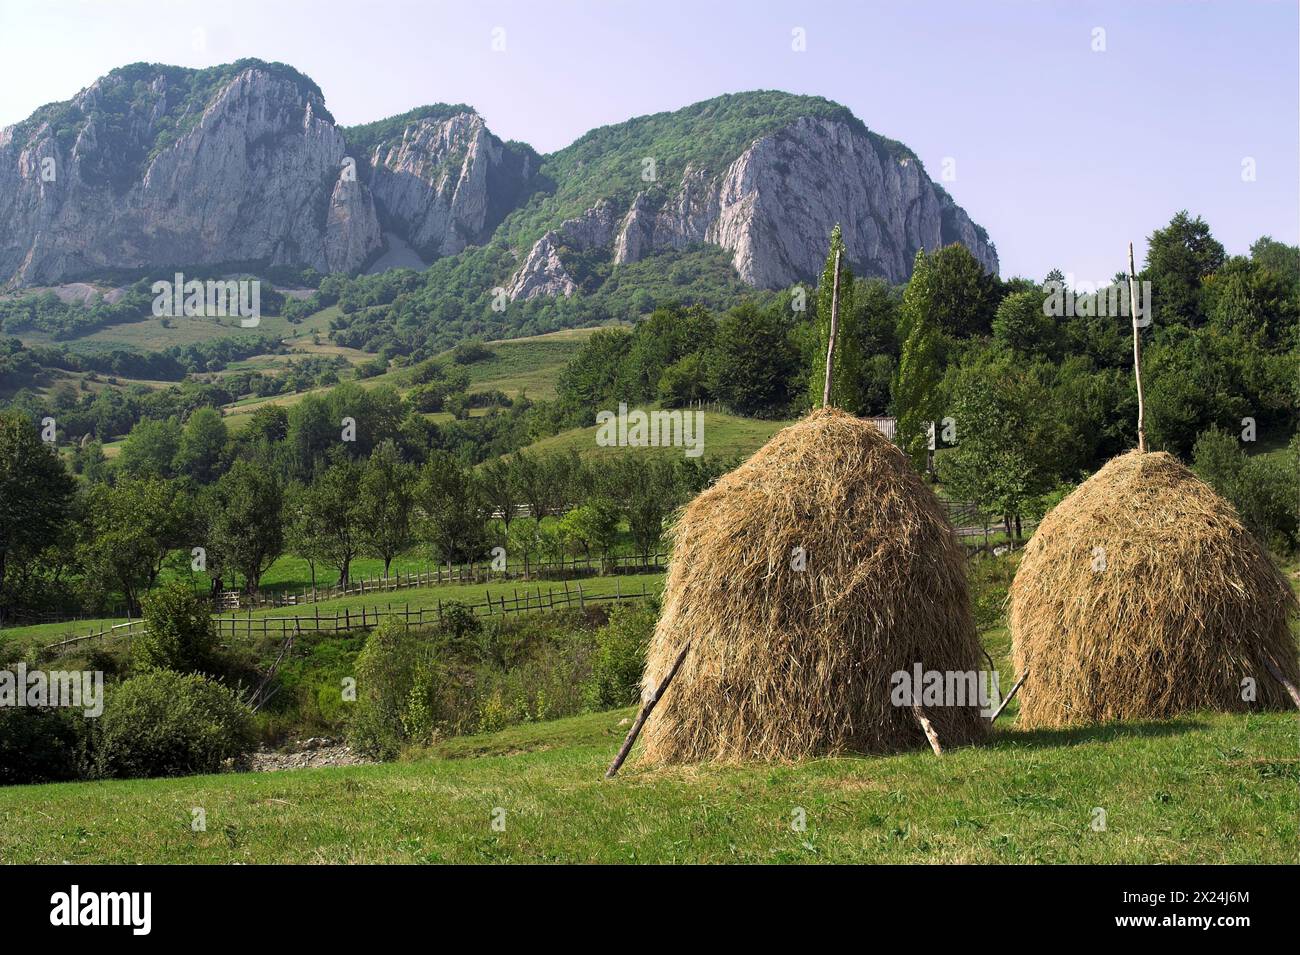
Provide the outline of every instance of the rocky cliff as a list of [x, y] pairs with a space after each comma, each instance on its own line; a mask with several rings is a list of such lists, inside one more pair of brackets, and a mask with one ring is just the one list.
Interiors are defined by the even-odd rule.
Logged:
[[68, 102], [45, 108], [23, 124], [0, 131], [0, 283], [40, 284], [105, 270], [247, 262], [310, 266], [322, 271], [353, 270], [380, 247], [380, 230], [369, 190], [345, 161], [346, 144], [313, 84], [287, 68], [257, 63], [213, 75], [169, 68], [129, 67], [106, 76]]
[[543, 236], [530, 251], [509, 290], [515, 298], [572, 291], [557, 250], [561, 244], [582, 252], [608, 244], [615, 263], [635, 262], [657, 251], [708, 243], [730, 250], [737, 273], [748, 284], [775, 289], [800, 281], [815, 281], [822, 267], [828, 236], [835, 223], [841, 224], [850, 260], [857, 274], [901, 282], [908, 278], [916, 251], [958, 242], [966, 246], [990, 273], [998, 270], [997, 252], [984, 233], [925, 172], [910, 153], [892, 152], [855, 125], [825, 117], [800, 117], [773, 133], [757, 139], [724, 168], [717, 171], [688, 163], [679, 182], [667, 195], [650, 190], [637, 192], [612, 228], [608, 201]]
[[530, 149], [509, 147], [490, 133], [481, 117], [469, 110], [441, 118], [415, 118], [402, 127], [399, 135], [374, 145], [367, 153], [367, 180], [382, 219], [427, 259], [457, 254], [468, 245], [484, 243], [505, 215], [524, 197], [536, 173], [537, 159]]
[[261, 263], [350, 272], [376, 260], [384, 247], [407, 243], [423, 260], [459, 255], [469, 246], [500, 241], [515, 251], [517, 267], [500, 278], [512, 300], [572, 294], [580, 285], [572, 276], [639, 261], [658, 252], [712, 245], [729, 251], [738, 278], [751, 285], [772, 289], [817, 278], [831, 228], [839, 222], [855, 272], [899, 282], [908, 278], [916, 249], [962, 242], [990, 272], [998, 270], [997, 253], [985, 234], [926, 173], [910, 150], [871, 131], [845, 108], [824, 99], [766, 91], [723, 96], [678, 110], [595, 130], [547, 158], [520, 144], [501, 142], [469, 106], [431, 106], [346, 131], [336, 125], [316, 84], [289, 67], [252, 60], [200, 71], [140, 63], [114, 71], [67, 103], [51, 104], [16, 126], [0, 131], [0, 286], [56, 283], [113, 270]]

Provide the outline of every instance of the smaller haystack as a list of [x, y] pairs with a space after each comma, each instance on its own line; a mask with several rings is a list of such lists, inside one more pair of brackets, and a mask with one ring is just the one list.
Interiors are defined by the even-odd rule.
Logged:
[[[1046, 516], [1028, 545], [1010, 591], [1010, 624], [1016, 673], [1030, 670], [1020, 698], [1020, 727], [1053, 727], [1110, 720], [1161, 719], [1200, 709], [1232, 711], [1290, 707], [1285, 689], [1268, 673], [1267, 658], [1295, 684], [1298, 674], [1296, 646], [1288, 626], [1297, 606], [1290, 586], [1226, 501], [1169, 454], [1132, 451], [1111, 460]], [[1243, 701], [1242, 680], [1255, 680], [1256, 702]]]
[[[839, 411], [823, 409], [778, 433], [746, 462], [695, 498], [678, 522], [661, 617], [649, 648], [643, 687], [648, 696], [668, 672], [688, 640], [691, 648], [673, 682], [646, 723], [642, 761], [651, 763], [795, 759], [844, 752], [885, 752], [928, 745], [912, 709], [891, 703], [891, 676], [920, 664], [927, 670], [979, 672], [983, 659], [969, 605], [964, 555], [940, 503], [897, 448], [869, 423]], [[988, 728], [974, 699], [968, 706], [937, 706], [925, 710], [945, 747], [980, 740]]]

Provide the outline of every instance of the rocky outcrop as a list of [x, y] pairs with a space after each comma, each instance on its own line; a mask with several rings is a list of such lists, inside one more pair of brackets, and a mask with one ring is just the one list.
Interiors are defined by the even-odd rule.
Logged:
[[[817, 281], [831, 228], [840, 223], [852, 266], [860, 276], [879, 276], [897, 284], [908, 279], [917, 249], [933, 250], [956, 241], [965, 245], [988, 272], [998, 272], [997, 252], [985, 235], [909, 154], [894, 151], [861, 129], [831, 119], [804, 117], [754, 142], [717, 175], [690, 164], [675, 191], [657, 202], [648, 191], [636, 195], [618, 225], [611, 249], [614, 263], [635, 262], [656, 251], [709, 243], [731, 251], [737, 275], [749, 284], [765, 288], [781, 288], [798, 281]], [[535, 270], [546, 260], [530, 254], [527, 260]], [[534, 273], [531, 288], [544, 288], [546, 281]]]
[[454, 255], [470, 244], [483, 242], [527, 189], [537, 170], [531, 152], [511, 149], [490, 133], [479, 115], [468, 111], [442, 119], [417, 119], [406, 125], [398, 141], [377, 144], [369, 156], [369, 184], [384, 221], [404, 235], [407, 241], [426, 258]]
[[178, 78], [176, 68], [163, 68], [148, 82], [114, 71], [56, 110], [0, 132], [0, 283], [41, 284], [102, 270], [235, 263], [312, 266], [323, 272], [355, 270], [381, 246], [378, 222], [368, 190], [345, 162], [345, 141], [318, 94], [302, 77], [256, 65], [238, 70], [195, 107], [188, 99], [192, 89]]
[[506, 288], [506, 293], [510, 300], [525, 300], [538, 296], [570, 295], [576, 290], [576, 285], [565, 269], [559, 254], [561, 239], [557, 231], [547, 231], [531, 248], [522, 265]]

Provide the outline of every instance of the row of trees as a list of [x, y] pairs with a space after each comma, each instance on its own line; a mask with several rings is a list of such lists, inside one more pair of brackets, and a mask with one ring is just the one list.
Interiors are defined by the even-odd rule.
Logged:
[[286, 553], [307, 560], [315, 587], [318, 569], [329, 568], [336, 582], [346, 582], [357, 557], [378, 558], [387, 576], [395, 559], [408, 553], [439, 562], [489, 561], [493, 547], [502, 547], [512, 563], [609, 554], [622, 539], [624, 525], [634, 550], [645, 557], [657, 550], [670, 513], [716, 477], [717, 468], [684, 458], [623, 455], [591, 465], [574, 453], [543, 455], [520, 453], [473, 469], [445, 451], [432, 451], [420, 462], [407, 459], [396, 442], [385, 439], [364, 458], [336, 448], [307, 481], [284, 475], [274, 465], [274, 448], [266, 443], [251, 445], [210, 483], [149, 473], [121, 472], [111, 481], [75, 481], [29, 419], [7, 412], [0, 419], [0, 604], [38, 606], [42, 595], [77, 595], [89, 610], [120, 596], [133, 614], [170, 564], [178, 571], [206, 570], [214, 590], [238, 586], [254, 592], [268, 568]]

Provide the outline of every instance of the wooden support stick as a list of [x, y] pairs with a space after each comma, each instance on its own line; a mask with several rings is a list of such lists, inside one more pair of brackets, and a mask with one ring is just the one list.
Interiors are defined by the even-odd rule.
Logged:
[[628, 756], [643, 726], [654, 707], [662, 697], [681, 666], [691, 646], [690, 641], [686, 642], [674, 663], [652, 695], [643, 705], [618, 754], [606, 773], [605, 778], [614, 777]]
[[919, 703], [913, 702], [912, 707], [912, 711], [915, 717], [921, 726], [927, 738], [932, 749], [936, 756], [942, 756], [942, 750], [938, 735], [929, 719], [926, 717]]
[[997, 709], [989, 719], [991, 724], [995, 721], [1014, 697], [1025, 681], [1029, 671], [1027, 667]]
[[840, 268], [840, 252], [838, 249], [835, 256], [833, 285], [832, 292], [832, 305], [824, 382], [823, 407], [830, 407], [833, 372], [833, 359], [838, 329], [838, 299]]
[[1138, 448], [1140, 453], [1146, 453], [1144, 396], [1141, 373], [1141, 349], [1139, 328], [1133, 243], [1129, 243], [1129, 286], [1133, 342], [1134, 365], [1138, 407]]
[[1272, 659], [1265, 656], [1264, 661], [1265, 666], [1271, 675], [1280, 683], [1285, 687], [1297, 709], [1300, 709], [1300, 691], [1281, 671], [1276, 665]]

